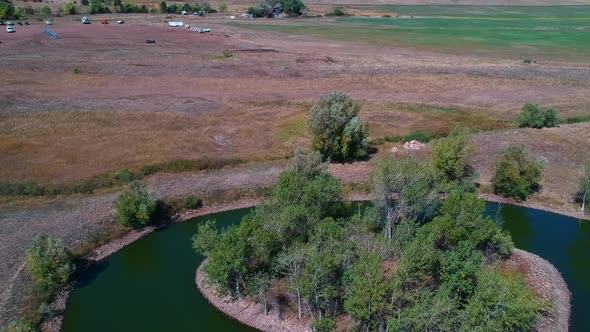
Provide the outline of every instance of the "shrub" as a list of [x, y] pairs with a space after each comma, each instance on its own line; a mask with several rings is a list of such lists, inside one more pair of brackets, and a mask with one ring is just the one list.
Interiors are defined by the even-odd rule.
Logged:
[[223, 52], [223, 56], [224, 58], [228, 58], [233, 56], [233, 52], [232, 54], [231, 50], [227, 49], [224, 49]]
[[368, 151], [368, 131], [367, 126], [362, 125], [358, 116], [360, 109], [360, 105], [353, 100], [349, 95], [341, 92], [332, 92], [321, 97], [320, 101], [312, 106], [308, 119], [308, 128], [312, 135], [313, 148], [320, 151], [325, 158], [329, 158], [333, 160], [345, 160], [366, 158]]
[[426, 143], [430, 141], [431, 140], [431, 136], [429, 134], [422, 132], [414, 132], [404, 136], [403, 140], [404, 142], [408, 142], [414, 140], [419, 141], [423, 143]]
[[225, 3], [221, 3], [218, 7], [218, 11], [221, 12], [227, 12], [228, 8], [227, 9], [227, 4]]
[[580, 116], [567, 118], [565, 121], [568, 124], [572, 124], [586, 122], [590, 122], [590, 115], [585, 115], [587, 116]]
[[184, 198], [182, 205], [185, 209], [197, 209], [203, 206], [201, 199], [193, 195], [189, 195]]
[[67, 249], [62, 239], [49, 236], [43, 235], [35, 238], [31, 246], [27, 251], [26, 258], [26, 264], [27, 268], [31, 274], [36, 285], [42, 289], [52, 292], [56, 291], [60, 285], [65, 284], [73, 272], [75, 267], [72, 261], [72, 255]]
[[281, 3], [284, 13], [290, 16], [297, 16], [302, 15], [302, 11], [306, 8], [305, 4], [300, 0], [282, 0]]
[[558, 115], [559, 111], [555, 109], [551, 108], [543, 110], [536, 104], [529, 104], [524, 105], [518, 119], [519, 127], [524, 128], [524, 127], [535, 128], [539, 129], [546, 127], [553, 127], [557, 126], [561, 122]]
[[335, 322], [331, 319], [326, 317], [322, 317], [312, 322], [311, 326], [313, 331], [320, 332], [329, 332], [334, 330], [336, 326]]
[[51, 15], [52, 13], [51, 8], [48, 6], [46, 5], [42, 7], [41, 8], [40, 10], [43, 15]]
[[71, 3], [67, 3], [64, 8], [64, 13], [68, 15], [72, 15], [76, 14], [76, 10], [73, 4]]
[[145, 185], [139, 182], [131, 182], [126, 190], [120, 194], [115, 203], [116, 213], [118, 223], [124, 226], [131, 227], [139, 227], [149, 224], [151, 221], [157, 206], [157, 201], [147, 189]]
[[79, 74], [80, 72], [80, 71], [79, 67], [75, 66], [74, 66], [72, 70], [73, 73], [75, 74]]
[[446, 181], [459, 181], [469, 174], [468, 168], [470, 160], [473, 156], [474, 150], [474, 146], [465, 130], [461, 129], [453, 129], [447, 137], [436, 140], [432, 145], [432, 162], [435, 169], [443, 176]]
[[509, 146], [502, 154], [496, 163], [495, 168], [495, 174], [492, 180], [494, 193], [506, 197], [511, 197], [518, 201], [525, 200], [530, 193], [536, 188], [541, 178], [543, 169], [542, 163], [530, 157], [526, 149], [522, 146]]
[[335, 8], [334, 8], [333, 12], [329, 13], [328, 13], [324, 16], [343, 16], [347, 15], [341, 7], [337, 7]]
[[116, 180], [128, 183], [132, 181], [137, 179], [137, 176], [132, 172], [125, 168], [126, 169], [121, 169], [117, 171], [113, 174], [113, 176]]
[[5, 332], [35, 332], [36, 330], [34, 324], [26, 320], [22, 319], [19, 318], [10, 322], [7, 326], [1, 329], [0, 331]]

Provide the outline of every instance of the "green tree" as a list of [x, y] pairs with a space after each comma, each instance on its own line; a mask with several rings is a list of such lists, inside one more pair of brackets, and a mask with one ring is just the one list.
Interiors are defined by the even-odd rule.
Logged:
[[558, 125], [561, 121], [559, 117], [559, 111], [553, 108], [543, 109], [536, 104], [531, 104], [529, 103], [524, 105], [518, 119], [519, 125], [521, 127], [537, 128], [538, 129], [546, 127], [554, 127]]
[[157, 207], [157, 202], [152, 193], [148, 191], [146, 186], [139, 182], [135, 181], [130, 183], [127, 189], [121, 193], [115, 202], [114, 207], [115, 205], [117, 221], [122, 225], [129, 227], [137, 227], [144, 226], [150, 223]]
[[469, 299], [473, 294], [477, 285], [477, 278], [482, 267], [483, 261], [483, 256], [481, 251], [475, 249], [472, 242], [468, 241], [461, 241], [454, 250], [448, 251], [442, 256], [441, 263], [441, 281], [445, 287], [448, 287], [452, 297], [462, 303]]
[[437, 204], [438, 199], [434, 187], [434, 178], [431, 171], [427, 166], [413, 158], [407, 158], [399, 160], [387, 157], [380, 160], [371, 175], [373, 186], [373, 193], [376, 205], [379, 208], [384, 219], [385, 229], [385, 237], [389, 239], [393, 239], [395, 227], [404, 220], [416, 218], [420, 214], [428, 214]]
[[288, 171], [292, 171], [296, 173], [301, 175], [304, 179], [312, 179], [327, 171], [329, 163], [322, 161], [322, 155], [318, 151], [306, 152], [302, 150], [296, 150], [294, 157], [290, 159], [287, 169]]
[[41, 288], [50, 292], [55, 292], [59, 287], [68, 281], [75, 268], [73, 262], [71, 253], [67, 249], [62, 239], [50, 236], [43, 235], [35, 238], [30, 248], [27, 250], [26, 259], [25, 258], [27, 268], [31, 274], [36, 285]]
[[193, 8], [192, 8], [190, 4], [186, 3], [182, 6], [182, 11], [186, 11], [188, 13], [192, 13]]
[[276, 269], [278, 273], [286, 278], [290, 290], [295, 296], [297, 300], [298, 314], [298, 318], [301, 319], [302, 315], [302, 284], [304, 275], [304, 271], [307, 261], [308, 256], [306, 250], [300, 246], [292, 246], [289, 250], [278, 255], [276, 259]]
[[166, 13], [168, 12], [168, 8], [166, 2], [164, 1], [163, 0], [160, 4], [159, 9], [160, 7], [160, 12], [162, 13]]
[[85, 6], [89, 6], [90, 2], [89, 0], [81, 0], [81, 5]]
[[385, 317], [388, 307], [388, 300], [387, 296], [389, 288], [388, 284], [384, 276], [380, 257], [374, 253], [368, 253], [361, 256], [355, 263], [345, 276], [346, 284], [344, 302], [344, 308], [348, 314], [361, 323], [368, 330], [375, 331], [382, 330], [385, 323]]
[[525, 286], [523, 280], [514, 275], [502, 276], [499, 271], [482, 270], [478, 278], [478, 284], [474, 294], [468, 302], [460, 317], [461, 326], [458, 330], [465, 331], [489, 331], [493, 332], [510, 331], [534, 331], [539, 315], [539, 311], [544, 308], [545, 304], [536, 299], [530, 289]]
[[466, 130], [457, 128], [450, 132], [447, 137], [436, 140], [432, 145], [432, 162], [435, 169], [445, 180], [451, 182], [460, 181], [469, 175], [469, 164], [474, 154], [474, 146]]
[[542, 163], [530, 157], [526, 149], [522, 146], [508, 146], [502, 153], [495, 165], [495, 173], [492, 182], [494, 193], [503, 196], [513, 198], [518, 201], [525, 200], [532, 191], [537, 187], [542, 175], [543, 167]]
[[325, 158], [329, 158], [333, 160], [340, 160], [361, 159], [367, 157], [368, 145], [368, 132], [367, 125], [363, 126], [358, 115], [361, 106], [353, 100], [349, 95], [339, 92], [332, 92], [321, 97], [320, 101], [312, 106], [308, 119], [308, 128], [312, 136], [313, 148], [320, 151]]
[[548, 108], [550, 109], [545, 109], [543, 113], [544, 119], [544, 127], [545, 127], [549, 128], [558, 126], [561, 122], [561, 120], [559, 116], [559, 110], [552, 108]]
[[282, 0], [281, 3], [282, 8], [283, 12], [290, 16], [298, 16], [302, 14], [302, 12], [306, 7], [304, 3], [300, 0]]
[[52, 13], [52, 11], [50, 7], [46, 5], [42, 7], [41, 6], [40, 12], [44, 15], [51, 15]]
[[1, 329], [0, 330], [2, 332], [35, 332], [36, 330], [34, 324], [29, 321], [22, 319], [17, 319], [12, 321], [7, 325], [7, 326]]
[[213, 220], [209, 220], [204, 223], [200, 223], [197, 227], [197, 233], [192, 237], [192, 241], [193, 249], [197, 252], [202, 254], [207, 257], [215, 247], [219, 241], [220, 237], [215, 225], [217, 221]]
[[16, 19], [16, 16], [15, 9], [12, 3], [8, 1], [0, 1], [0, 19], [10, 20], [11, 19]]
[[438, 216], [432, 221], [432, 234], [435, 238], [438, 247], [445, 250], [454, 250], [463, 241], [468, 241], [472, 247], [490, 255], [499, 255], [503, 257], [508, 257], [511, 253], [513, 247], [511, 242], [503, 237], [502, 231], [490, 217], [484, 217], [485, 207], [485, 202], [478, 198], [477, 194], [466, 192], [461, 189], [457, 189], [450, 192], [443, 203]]
[[586, 201], [587, 199], [590, 194], [590, 161], [586, 161], [584, 168], [584, 172], [581, 178], [580, 178], [578, 194], [579, 200], [581, 203], [581, 211], [585, 213], [585, 209]]
[[76, 14], [76, 10], [73, 4], [74, 3], [67, 3], [64, 8], [64, 10], [65, 14], [69, 15], [73, 15]]

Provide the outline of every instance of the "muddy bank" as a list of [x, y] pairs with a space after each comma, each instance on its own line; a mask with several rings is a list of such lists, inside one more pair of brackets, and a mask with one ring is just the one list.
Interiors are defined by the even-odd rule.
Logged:
[[521, 202], [518, 202], [512, 199], [499, 196], [494, 194], [480, 194], [480, 198], [481, 198], [487, 202], [506, 204], [518, 206], [549, 212], [566, 216], [578, 219], [586, 220], [590, 220], [590, 214], [585, 214], [581, 211], [575, 212], [568, 208], [553, 208], [548, 206], [541, 203], [535, 202], [534, 199]]
[[310, 327], [311, 321], [310, 317], [305, 317], [299, 320], [295, 317], [280, 318], [273, 310], [268, 315], [264, 315], [263, 305], [255, 303], [250, 300], [242, 298], [237, 300], [229, 296], [220, 297], [216, 293], [215, 287], [206, 283], [206, 276], [203, 268], [208, 260], [204, 260], [202, 264], [197, 269], [195, 278], [196, 286], [211, 305], [212, 305], [229, 317], [247, 325], [262, 331], [277, 332], [277, 331], [286, 332], [292, 332], [311, 331]]
[[514, 249], [512, 257], [502, 264], [507, 268], [521, 272], [524, 276], [525, 282], [533, 291], [537, 296], [549, 302], [551, 306], [543, 315], [538, 324], [537, 330], [540, 332], [557, 332], [568, 331], [569, 327], [569, 321], [571, 310], [571, 295], [569, 290], [565, 281], [556, 267], [546, 260], [536, 255], [520, 249]]
[[[518, 271], [523, 273], [527, 284], [537, 296], [551, 303], [551, 308], [542, 315], [537, 327], [538, 332], [564, 332], [568, 330], [571, 307], [570, 302], [570, 293], [564, 280], [558, 270], [549, 262], [534, 254], [518, 249], [514, 249], [512, 257], [503, 263], [506, 268]], [[271, 311], [268, 315], [264, 315], [263, 306], [248, 299], [241, 298], [236, 300], [228, 296], [219, 297], [215, 290], [215, 287], [206, 283], [206, 274], [204, 270], [207, 259], [197, 268], [195, 278], [196, 286], [209, 303], [228, 316], [242, 323], [260, 330], [270, 332], [283, 331], [287, 332], [296, 331], [310, 331], [310, 325], [311, 321], [309, 317], [299, 320], [295, 317], [279, 318], [276, 313]]]

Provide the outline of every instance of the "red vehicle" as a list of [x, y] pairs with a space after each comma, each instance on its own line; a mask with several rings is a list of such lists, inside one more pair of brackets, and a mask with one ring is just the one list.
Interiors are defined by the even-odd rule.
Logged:
[[108, 24], [108, 22], [106, 18], [103, 18], [101, 21], [102, 24]]

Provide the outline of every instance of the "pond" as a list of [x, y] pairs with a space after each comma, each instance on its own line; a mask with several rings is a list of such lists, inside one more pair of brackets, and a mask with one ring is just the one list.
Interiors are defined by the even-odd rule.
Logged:
[[[209, 219], [216, 219], [222, 228], [236, 223], [251, 209], [242, 209], [201, 217], [171, 226], [148, 235], [107, 258], [90, 271], [77, 283], [70, 297], [64, 318], [63, 331], [158, 331], [250, 331], [254, 330], [226, 317], [209, 304], [201, 295], [194, 285], [195, 268], [204, 258], [192, 251], [190, 239], [195, 232], [197, 223]], [[585, 317], [590, 306], [590, 223], [559, 215], [536, 210], [507, 205], [500, 211], [504, 221], [503, 226], [510, 232], [517, 247], [537, 254], [553, 263], [563, 275], [573, 295], [571, 323], [571, 331], [590, 331], [590, 317]], [[487, 212], [495, 215], [498, 205], [489, 203]]]

